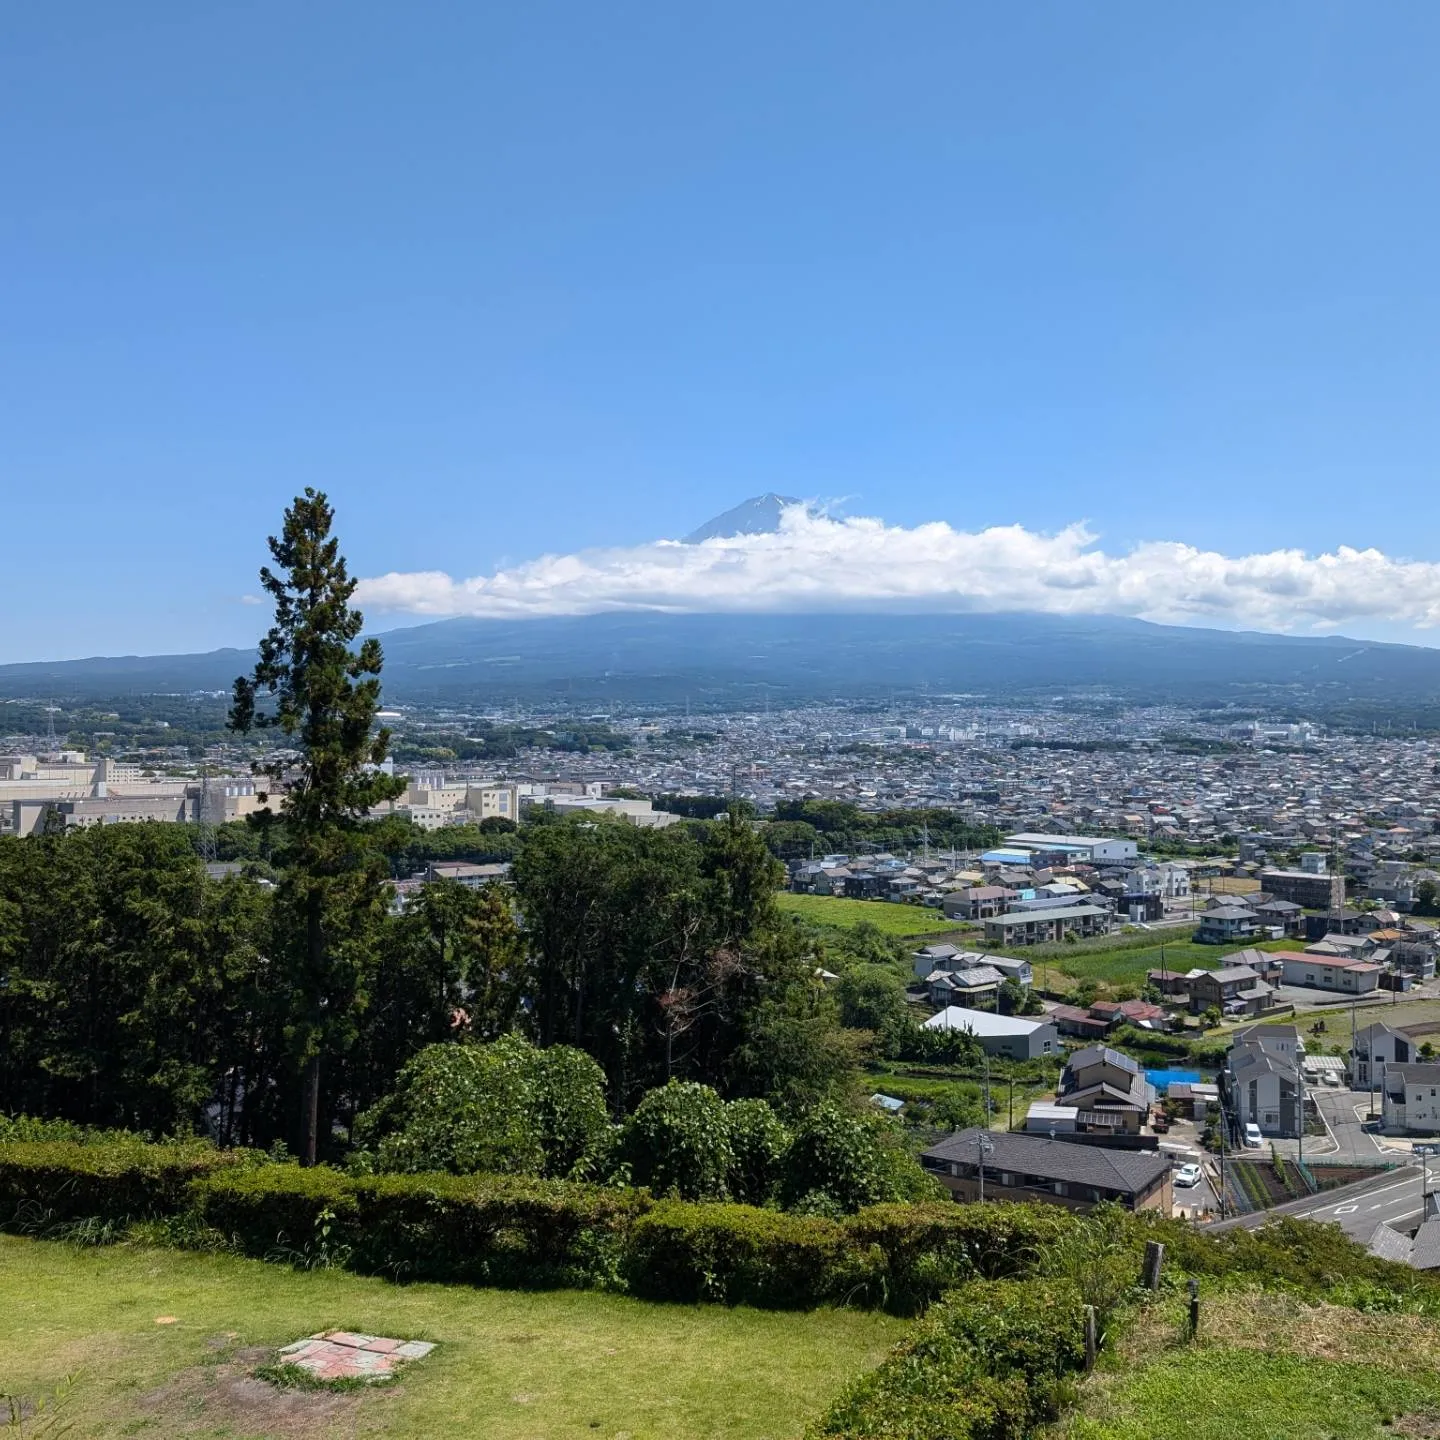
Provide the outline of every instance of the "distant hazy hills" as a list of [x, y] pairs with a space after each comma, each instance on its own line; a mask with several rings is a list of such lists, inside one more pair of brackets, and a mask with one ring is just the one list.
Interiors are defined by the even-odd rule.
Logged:
[[[458, 618], [384, 633], [386, 699], [468, 699], [549, 694], [659, 700], [763, 686], [794, 695], [823, 696], [905, 690], [1046, 694], [1077, 687], [1096, 687], [1134, 696], [1233, 699], [1247, 694], [1378, 701], [1440, 699], [1440, 649], [1163, 626], [1130, 619], [1015, 614], [962, 615], [844, 614], [691, 615], [625, 613], [518, 621]], [[63, 698], [227, 688], [254, 658], [242, 650], [223, 650], [197, 655], [95, 659], [0, 666], [0, 694]]]

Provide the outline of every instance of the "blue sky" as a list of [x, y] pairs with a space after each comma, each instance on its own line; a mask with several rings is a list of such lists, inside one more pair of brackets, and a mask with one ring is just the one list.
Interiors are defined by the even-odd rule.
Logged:
[[[355, 572], [485, 577], [540, 557], [678, 536], [744, 497], [766, 490], [833, 499], [901, 530], [937, 520], [962, 533], [1015, 524], [1041, 538], [1082, 520], [1112, 558], [1146, 542], [1177, 542], [1232, 557], [1352, 545], [1422, 565], [1375, 570], [1382, 601], [1339, 629], [1410, 635], [1417, 611], [1388, 608], [1388, 592], [1431, 586], [1440, 557], [1440, 290], [1437, 286], [1440, 10], [1431, 0], [1178, 7], [1147, 3], [664, 5], [99, 2], [0, 13], [0, 396], [1, 660], [207, 647], [253, 639], [265, 613], [243, 603], [286, 499], [308, 482], [331, 492]], [[1214, 603], [1201, 619], [1247, 624], [1271, 614]]]

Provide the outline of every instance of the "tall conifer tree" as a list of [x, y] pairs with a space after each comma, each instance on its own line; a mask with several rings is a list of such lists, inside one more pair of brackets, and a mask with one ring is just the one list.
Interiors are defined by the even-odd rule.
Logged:
[[286, 833], [284, 876], [277, 894], [277, 923], [293, 996], [292, 1049], [303, 1084], [300, 1151], [307, 1165], [316, 1163], [320, 1139], [322, 1060], [353, 1039], [355, 1011], [363, 1005], [369, 948], [384, 907], [384, 858], [358, 833], [362, 819], [371, 808], [402, 793], [405, 782], [378, 769], [388, 753], [389, 731], [375, 726], [380, 697], [381, 646], [372, 636], [358, 644], [364, 617], [349, 605], [355, 586], [331, 530], [334, 513], [324, 493], [308, 488], [286, 511], [281, 535], [267, 541], [275, 567], [262, 567], [259, 578], [276, 605], [274, 623], [262, 640], [253, 674], [236, 678], [229, 724], [237, 732], [276, 727], [299, 755], [259, 767], [284, 791], [280, 809]]

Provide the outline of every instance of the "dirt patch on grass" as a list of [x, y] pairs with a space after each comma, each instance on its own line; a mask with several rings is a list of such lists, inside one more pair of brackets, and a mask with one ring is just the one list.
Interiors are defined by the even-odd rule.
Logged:
[[358, 1391], [282, 1389], [254, 1376], [256, 1366], [275, 1361], [275, 1353], [266, 1347], [236, 1350], [220, 1363], [197, 1366], [181, 1372], [163, 1386], [140, 1397], [137, 1408], [157, 1434], [180, 1436], [202, 1433], [230, 1432], [276, 1440], [349, 1440], [358, 1434], [362, 1411], [391, 1402], [401, 1391], [393, 1385]]

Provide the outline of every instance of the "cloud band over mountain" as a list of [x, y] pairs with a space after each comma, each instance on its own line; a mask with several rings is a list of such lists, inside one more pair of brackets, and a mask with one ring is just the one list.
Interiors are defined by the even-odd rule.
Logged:
[[871, 518], [831, 518], [797, 505], [785, 508], [776, 532], [711, 539], [699, 544], [666, 541], [540, 557], [490, 575], [458, 580], [442, 572], [392, 573], [360, 581], [356, 599], [369, 610], [432, 616], [505, 617], [573, 615], [628, 609], [723, 612], [860, 610], [1001, 611], [1121, 615], [1168, 623], [1229, 625], [1281, 631], [1322, 631], [1349, 623], [1370, 622], [1424, 629], [1440, 625], [1440, 565], [1344, 546], [1317, 556], [1290, 549], [1233, 557], [1175, 542], [1146, 542], [1122, 554], [1107, 554], [1084, 523], [1046, 535], [1015, 525], [968, 532], [938, 521], [906, 529]]

